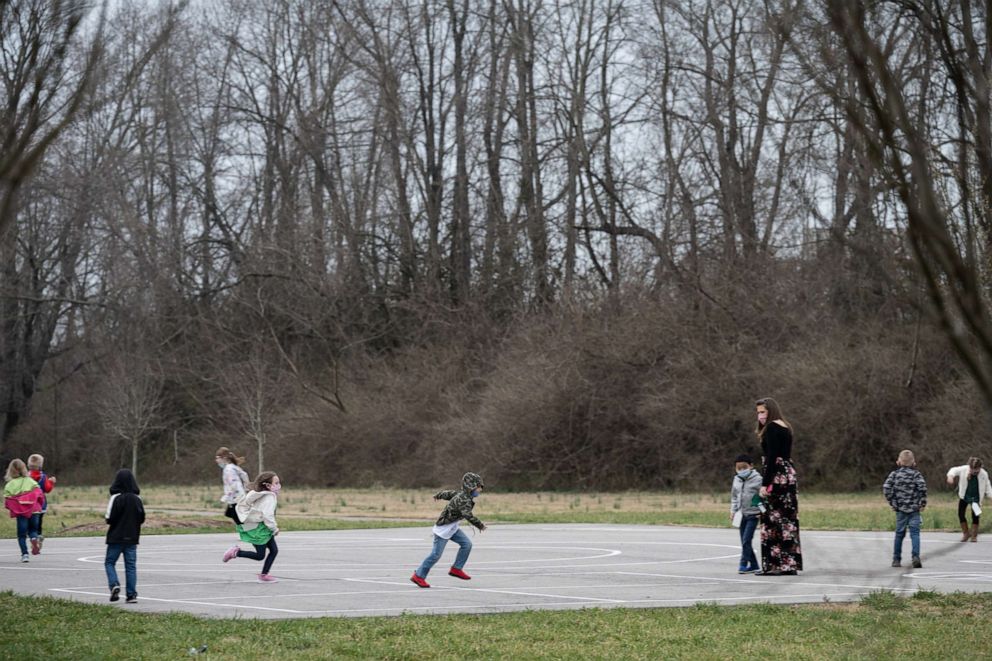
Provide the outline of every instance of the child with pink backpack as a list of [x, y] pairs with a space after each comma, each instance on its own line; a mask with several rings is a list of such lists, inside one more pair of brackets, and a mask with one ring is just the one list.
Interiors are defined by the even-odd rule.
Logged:
[[4, 503], [12, 518], [17, 518], [17, 538], [21, 554], [21, 563], [29, 562], [26, 539], [30, 538], [33, 554], [37, 555], [41, 551], [38, 539], [38, 527], [43, 495], [38, 483], [30, 477], [27, 467], [21, 459], [14, 459], [9, 464], [5, 474]]

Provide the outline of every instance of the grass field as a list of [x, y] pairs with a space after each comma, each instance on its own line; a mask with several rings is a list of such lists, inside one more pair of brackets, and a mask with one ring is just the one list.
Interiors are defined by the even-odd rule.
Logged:
[[4, 626], [0, 638], [4, 658], [83, 659], [188, 659], [188, 649], [207, 645], [206, 658], [239, 660], [289, 658], [295, 661], [335, 658], [412, 659], [738, 659], [747, 658], [816, 659], [833, 658], [858, 659], [980, 657], [992, 646], [992, 605], [986, 595], [918, 593], [911, 598], [876, 592], [856, 604], [718, 606], [707, 605], [679, 608], [524, 612], [494, 615], [410, 616], [383, 618], [260, 621], [203, 619], [181, 614], [151, 616], [127, 612], [126, 608], [87, 604], [49, 598], [26, 598], [0, 592], [0, 609], [29, 624], [20, 627]]
[[[727, 495], [642, 492], [584, 493], [486, 493], [477, 500], [476, 513], [486, 523], [602, 523], [707, 526], [729, 526]], [[288, 486], [279, 497], [278, 521], [284, 531], [426, 525], [435, 519], [443, 505], [432, 500], [433, 490], [373, 489], [294, 489]], [[230, 521], [222, 516], [217, 486], [147, 486], [141, 491], [149, 517], [142, 533], [194, 533], [230, 530]], [[869, 530], [894, 530], [894, 516], [879, 493], [831, 494], [802, 493], [799, 519], [804, 529]], [[45, 536], [96, 535], [106, 532], [102, 517], [108, 495], [105, 487], [59, 487], [50, 496], [50, 506], [44, 522]], [[947, 491], [931, 495], [930, 504], [923, 516], [924, 530], [956, 530], [956, 492]], [[14, 520], [5, 517], [0, 520], [0, 538], [15, 537]]]

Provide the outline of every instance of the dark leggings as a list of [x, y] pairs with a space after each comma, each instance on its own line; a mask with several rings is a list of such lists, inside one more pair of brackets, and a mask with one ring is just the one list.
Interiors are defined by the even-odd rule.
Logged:
[[[966, 511], [970, 508], [970, 504], [963, 499], [959, 499], [958, 512], [959, 522], [964, 523], [966, 522]], [[972, 523], [979, 526], [979, 516], [976, 516], [972, 511]]]
[[[278, 549], [274, 536], [264, 545], [254, 545], [255, 551], [249, 551], [239, 550], [236, 557], [252, 559], [258, 561], [265, 560], [261, 574], [268, 574], [275, 558], [278, 553]], [[266, 549], [270, 551], [266, 558]]]

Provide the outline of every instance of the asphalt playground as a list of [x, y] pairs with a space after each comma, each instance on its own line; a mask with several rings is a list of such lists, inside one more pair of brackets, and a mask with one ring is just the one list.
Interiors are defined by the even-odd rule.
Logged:
[[[675, 607], [703, 603], [718, 604], [836, 602], [856, 600], [874, 590], [910, 594], [916, 591], [992, 591], [992, 536], [977, 543], [959, 543], [959, 534], [923, 533], [921, 570], [909, 568], [909, 538], [905, 540], [903, 568], [891, 568], [892, 533], [808, 531], [802, 533], [805, 571], [790, 577], [740, 575], [736, 572], [739, 549], [736, 529], [584, 524], [496, 525], [472, 536], [474, 547], [466, 569], [473, 579], [465, 581], [446, 575], [458, 547], [452, 543], [428, 577], [431, 589], [417, 588], [408, 577], [432, 547], [430, 527], [282, 533], [277, 537], [280, 552], [271, 572], [280, 582], [260, 585], [255, 578], [261, 563], [241, 558], [224, 564], [220, 557], [236, 539], [234, 534], [144, 535], [138, 550], [138, 604], [124, 604], [123, 598], [114, 606], [146, 612], [180, 611], [205, 617], [274, 618], [388, 616], [407, 614], [494, 613], [527, 610], [632, 607]], [[5, 553], [0, 553], [0, 589], [27, 595], [45, 595], [107, 605], [109, 595], [103, 566], [104, 538], [48, 538], [41, 554], [22, 564], [15, 540], [4, 540]], [[117, 564], [123, 584], [123, 559]]]

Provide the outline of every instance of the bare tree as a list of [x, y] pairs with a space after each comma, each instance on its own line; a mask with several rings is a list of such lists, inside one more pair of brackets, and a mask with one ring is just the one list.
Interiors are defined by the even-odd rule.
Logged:
[[163, 409], [163, 393], [162, 382], [153, 365], [143, 357], [131, 356], [118, 356], [108, 371], [99, 408], [101, 418], [106, 429], [116, 437], [124, 441], [131, 450], [131, 471], [138, 475], [139, 449], [152, 433], [161, 428]]
[[[942, 158], [932, 148], [925, 130], [927, 119], [918, 115], [894, 71], [892, 48], [887, 49], [866, 27], [870, 19], [863, 6], [837, 0], [826, 2], [826, 16], [856, 76], [864, 101], [864, 109], [841, 97], [849, 117], [869, 144], [873, 160], [887, 171], [905, 212], [909, 243], [942, 328], [988, 402], [992, 406], [992, 325], [982, 283], [981, 262], [966, 240], [964, 250], [955, 237], [961, 224], [968, 230], [968, 216], [978, 208], [987, 215], [989, 199], [987, 185], [992, 178], [992, 160], [988, 156], [989, 52], [973, 30], [988, 23], [988, 7], [975, 8], [968, 1], [955, 6], [960, 15], [951, 21], [942, 2], [915, 3], [907, 13], [894, 4], [881, 4], [877, 11], [891, 11], [892, 21], [909, 22], [909, 30], [942, 52], [943, 74], [955, 90], [955, 102], [964, 144], [973, 146], [961, 156], [973, 155], [974, 173], [961, 162], [966, 171], [953, 182], [964, 204], [957, 207], [964, 216], [963, 222], [936, 181]], [[785, 34], [793, 34], [795, 12], [785, 26]], [[870, 117], [879, 130], [871, 130], [862, 113]]]

